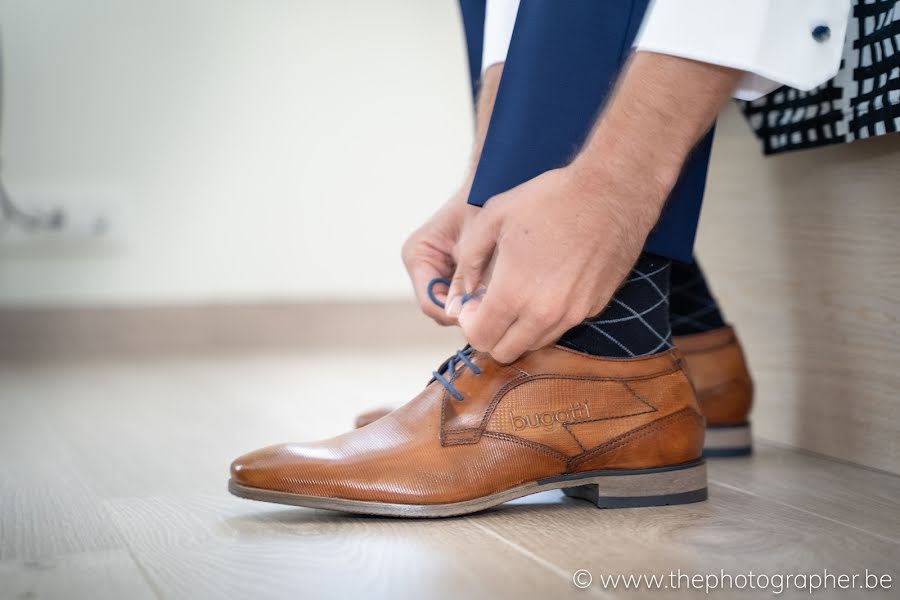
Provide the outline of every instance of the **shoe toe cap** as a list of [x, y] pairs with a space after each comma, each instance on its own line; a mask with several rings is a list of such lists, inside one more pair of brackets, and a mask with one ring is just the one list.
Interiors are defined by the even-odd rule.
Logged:
[[287, 476], [296, 466], [296, 462], [291, 460], [293, 453], [291, 444], [281, 444], [252, 451], [237, 458], [231, 463], [230, 472], [232, 481], [242, 486], [249, 487], [276, 490], [285, 490], [287, 486]]

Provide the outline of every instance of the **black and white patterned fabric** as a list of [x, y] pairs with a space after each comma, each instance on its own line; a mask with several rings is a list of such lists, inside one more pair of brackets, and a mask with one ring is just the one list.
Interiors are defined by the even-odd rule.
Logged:
[[854, 0], [840, 70], [836, 77], [808, 93], [784, 86], [758, 100], [738, 103], [762, 144], [763, 152], [768, 155], [838, 143], [846, 143], [900, 130], [900, 0]]
[[710, 291], [704, 274], [696, 259], [692, 264], [672, 261], [670, 279], [670, 320], [673, 336], [687, 335], [713, 330], [724, 326], [725, 322], [717, 302]]
[[628, 358], [649, 355], [667, 350], [672, 347], [672, 333], [669, 321], [669, 280], [670, 260], [653, 255], [643, 254], [603, 312], [566, 332], [559, 341], [560, 345], [589, 354], [606, 357]]

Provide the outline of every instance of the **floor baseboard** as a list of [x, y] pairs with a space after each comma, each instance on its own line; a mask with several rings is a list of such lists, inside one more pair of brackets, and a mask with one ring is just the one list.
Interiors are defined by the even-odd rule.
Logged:
[[323, 302], [319, 303], [281, 303], [69, 308], [0, 308], [0, 358], [66, 355], [133, 353], [167, 351], [207, 351], [211, 350], [349, 348], [375, 349], [386, 344], [412, 346], [446, 343], [451, 347], [462, 340], [457, 330], [438, 326], [422, 315], [411, 302]]

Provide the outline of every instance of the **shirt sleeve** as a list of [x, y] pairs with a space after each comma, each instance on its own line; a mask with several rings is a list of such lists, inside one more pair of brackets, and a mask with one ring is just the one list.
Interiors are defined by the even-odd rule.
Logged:
[[514, 27], [519, 5], [519, 0], [487, 0], [485, 8], [485, 17], [484, 38], [482, 60], [482, 75], [491, 65], [505, 61]]
[[850, 0], [742, 0], [738, 1], [706, 0], [655, 0], [647, 12], [634, 45], [638, 51], [650, 51], [739, 69], [748, 72], [736, 89], [734, 95], [737, 99], [754, 100], [783, 85], [803, 90], [809, 90], [822, 84], [836, 75], [840, 66], [850, 11]]

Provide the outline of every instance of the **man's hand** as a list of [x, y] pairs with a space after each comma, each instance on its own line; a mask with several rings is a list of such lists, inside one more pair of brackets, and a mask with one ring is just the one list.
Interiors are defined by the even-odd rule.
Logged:
[[[691, 149], [710, 126], [743, 73], [732, 69], [648, 52], [638, 52], [623, 71], [614, 94], [581, 151], [569, 166], [548, 172], [493, 198], [466, 226], [457, 249], [458, 265], [448, 299], [448, 312], [457, 318], [470, 344], [501, 362], [511, 362], [527, 351], [554, 343], [566, 330], [603, 310], [638, 256]], [[488, 286], [484, 296], [461, 305], [459, 299], [462, 293]]]
[[413, 285], [419, 306], [425, 314], [440, 324], [445, 326], [456, 324], [456, 319], [448, 316], [446, 312], [431, 301], [427, 293], [427, 287], [430, 280], [436, 277], [452, 278], [456, 265], [455, 250], [464, 225], [469, 218], [478, 212], [478, 208], [467, 204], [469, 194], [490, 119], [502, 75], [503, 63], [498, 63], [489, 67], [482, 76], [476, 112], [476, 127], [473, 151], [468, 175], [458, 191], [424, 224], [411, 234], [403, 246], [402, 257]]
[[[402, 258], [410, 277], [416, 294], [418, 304], [422, 312], [440, 324], [446, 326], [456, 324], [456, 319], [447, 315], [444, 310], [433, 303], [426, 292], [429, 281], [437, 277], [452, 278], [456, 264], [454, 252], [461, 234], [465, 221], [473, 215], [478, 208], [467, 204], [469, 186], [464, 186], [424, 224], [413, 233], [404, 244], [402, 250]], [[438, 294], [441, 290], [436, 289], [434, 293]]]
[[665, 187], [649, 179], [580, 173], [574, 166], [550, 171], [490, 200], [468, 224], [459, 243], [459, 263], [452, 290], [474, 290], [486, 284], [486, 295], [461, 306], [453, 300], [451, 316], [457, 316], [468, 341], [477, 349], [489, 352], [496, 361], [510, 363], [525, 352], [553, 344], [565, 331], [601, 311], [633, 265], [668, 193]]

